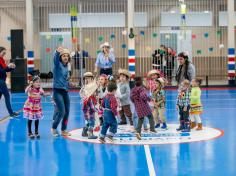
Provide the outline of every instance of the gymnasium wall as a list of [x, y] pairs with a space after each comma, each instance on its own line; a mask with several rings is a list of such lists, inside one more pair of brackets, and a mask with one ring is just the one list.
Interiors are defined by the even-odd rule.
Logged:
[[[192, 35], [192, 59], [197, 68], [197, 74], [201, 76], [209, 75], [213, 78], [217, 78], [221, 79], [226, 78], [227, 70], [226, 66], [227, 62], [227, 27], [219, 27], [219, 11], [226, 11], [227, 8], [225, 0], [201, 0], [197, 1], [191, 0], [186, 0], [187, 8], [190, 11], [203, 12], [210, 11], [213, 15], [213, 25], [209, 27], [185, 27], [185, 31], [191, 31]], [[82, 0], [81, 8], [83, 13], [103, 13], [124, 12], [126, 17], [125, 27], [115, 28], [83, 28], [79, 34], [82, 34], [82, 46], [84, 50], [88, 51], [91, 57], [95, 57], [101, 43], [108, 40], [111, 43], [117, 58], [120, 58], [119, 64], [116, 67], [122, 66], [127, 67], [127, 36], [122, 35], [122, 31], [127, 31], [127, 11], [126, 0], [113, 1], [111, 0]], [[150, 0], [145, 1], [137, 0], [135, 2], [135, 12], [147, 12], [148, 20], [148, 26], [136, 28], [135, 33], [137, 34], [136, 39], [136, 52], [138, 60], [137, 63], [142, 63], [139, 69], [141, 74], [150, 68], [151, 58], [152, 52], [160, 46], [160, 32], [166, 32], [164, 33], [179, 31], [170, 27], [161, 27], [161, 12], [178, 11], [179, 5], [177, 0], [158, 1]], [[42, 55], [45, 45], [40, 44], [40, 32], [51, 32], [55, 31], [49, 28], [49, 14], [58, 13], [68, 13], [71, 6], [71, 3], [79, 8], [78, 1], [65, 1], [61, 0], [55, 1], [34, 0], [34, 32], [35, 30], [34, 40], [35, 62], [36, 68], [42, 68], [43, 65], [40, 66], [40, 59], [50, 59], [53, 54], [54, 48], [50, 48], [50, 52], [46, 53], [47, 57]], [[5, 6], [0, 8], [0, 43], [8, 49], [10, 50], [10, 42], [9, 38], [10, 33], [10, 29], [24, 29], [24, 37], [26, 37], [25, 32], [26, 23], [25, 18], [25, 4], [21, 2], [17, 3], [10, 3]], [[93, 67], [93, 60], [86, 60], [88, 61], [87, 65], [89, 70]], [[69, 29], [56, 29], [57, 32], [71, 31]], [[49, 46], [53, 46], [50, 39], [48, 39]], [[111, 40], [111, 34], [115, 36], [115, 38]], [[103, 40], [98, 39], [102, 36]], [[157, 33], [156, 37], [152, 36]], [[10, 58], [9, 53], [8, 51], [8, 58]], [[167, 42], [168, 44], [168, 38], [166, 37]]]

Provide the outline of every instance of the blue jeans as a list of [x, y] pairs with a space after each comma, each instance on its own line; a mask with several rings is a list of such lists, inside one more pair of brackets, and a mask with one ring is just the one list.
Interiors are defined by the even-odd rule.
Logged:
[[117, 121], [115, 117], [111, 111], [105, 110], [104, 113], [104, 121], [101, 132], [100, 136], [103, 137], [105, 137], [108, 129], [109, 127], [109, 135], [114, 136], [117, 131], [118, 125]]
[[187, 107], [187, 111], [182, 110], [185, 108], [183, 106], [179, 106], [179, 110], [180, 122], [184, 122], [185, 123], [189, 122], [189, 114], [190, 106]]
[[10, 95], [5, 81], [1, 80], [0, 81], [0, 100], [3, 94], [4, 95], [5, 101], [6, 106], [9, 114], [12, 114], [13, 112], [10, 100]]
[[53, 122], [52, 127], [53, 129], [57, 129], [58, 126], [62, 119], [62, 121], [61, 130], [63, 131], [67, 129], [68, 119], [69, 118], [70, 102], [69, 95], [67, 91], [62, 89], [53, 89], [53, 98], [56, 105], [55, 105], [54, 109]]

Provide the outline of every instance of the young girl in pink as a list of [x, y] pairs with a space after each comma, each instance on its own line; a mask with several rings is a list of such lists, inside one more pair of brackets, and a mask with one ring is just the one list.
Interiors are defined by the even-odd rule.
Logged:
[[[35, 137], [38, 139], [40, 138], [39, 131], [38, 132], [39, 124], [39, 120], [41, 120], [43, 118], [41, 102], [41, 96], [44, 95], [45, 95], [44, 90], [41, 88], [40, 83], [40, 78], [37, 76], [35, 76], [28, 86], [25, 91], [28, 95], [28, 97], [24, 105], [23, 111], [24, 113], [24, 117], [28, 119], [28, 136], [30, 139], [34, 139]], [[35, 123], [35, 134], [33, 134], [31, 129], [32, 123], [33, 120]]]

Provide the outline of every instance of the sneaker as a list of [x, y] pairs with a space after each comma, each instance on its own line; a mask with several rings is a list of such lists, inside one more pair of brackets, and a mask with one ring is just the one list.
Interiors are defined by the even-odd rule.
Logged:
[[84, 127], [82, 131], [82, 136], [84, 137], [88, 137], [88, 128], [86, 127]]
[[127, 122], [122, 122], [122, 121], [118, 124], [121, 125], [127, 125]]
[[92, 130], [88, 132], [88, 139], [97, 139], [98, 137], [94, 135]]
[[14, 113], [10, 114], [10, 117], [15, 118], [19, 116], [20, 114], [17, 112], [12, 112]]
[[113, 136], [109, 135], [107, 135], [107, 139], [111, 142], [114, 142]]
[[160, 128], [160, 123], [159, 123], [155, 125], [155, 128]]
[[137, 133], [135, 134], [137, 139], [140, 140], [141, 140], [141, 134], [139, 133]]
[[178, 131], [182, 131], [184, 129], [183, 125], [180, 125], [179, 128], [175, 129]]
[[64, 130], [65, 131], [61, 131], [61, 135], [65, 137], [67, 136], [71, 136], [71, 132], [70, 134], [69, 132]]
[[155, 130], [150, 130], [150, 133], [156, 133], [158, 132], [154, 129]]
[[144, 128], [144, 131], [147, 132], [149, 131], [149, 128]]
[[99, 139], [99, 143], [100, 142], [103, 144], [106, 142], [104, 137], [99, 137], [98, 141]]
[[29, 133], [28, 136], [30, 139], [34, 139], [36, 137], [31, 133]]
[[185, 123], [183, 130], [180, 131], [182, 132], [190, 132], [190, 127], [189, 123]]
[[37, 133], [35, 133], [35, 137], [36, 139], [40, 139], [40, 135]]
[[190, 129], [188, 128], [184, 128], [184, 129], [180, 131], [182, 132], [190, 132]]
[[167, 128], [167, 124], [165, 123], [164, 122], [161, 128], [166, 130]]
[[52, 128], [51, 131], [51, 132], [54, 137], [58, 137], [59, 135], [58, 131], [57, 130]]

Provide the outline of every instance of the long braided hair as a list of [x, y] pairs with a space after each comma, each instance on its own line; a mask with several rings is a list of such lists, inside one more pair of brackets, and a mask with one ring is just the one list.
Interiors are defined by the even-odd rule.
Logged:
[[[177, 71], [175, 78], [178, 83], [180, 82], [181, 76], [182, 71], [184, 71], [184, 77], [185, 79], [189, 80], [188, 70], [189, 64], [190, 63], [189, 60], [188, 55], [184, 52], [182, 52], [178, 54], [178, 57], [180, 57], [184, 58], [185, 62], [184, 65], [180, 65]], [[183, 69], [184, 66], [184, 70]]]

